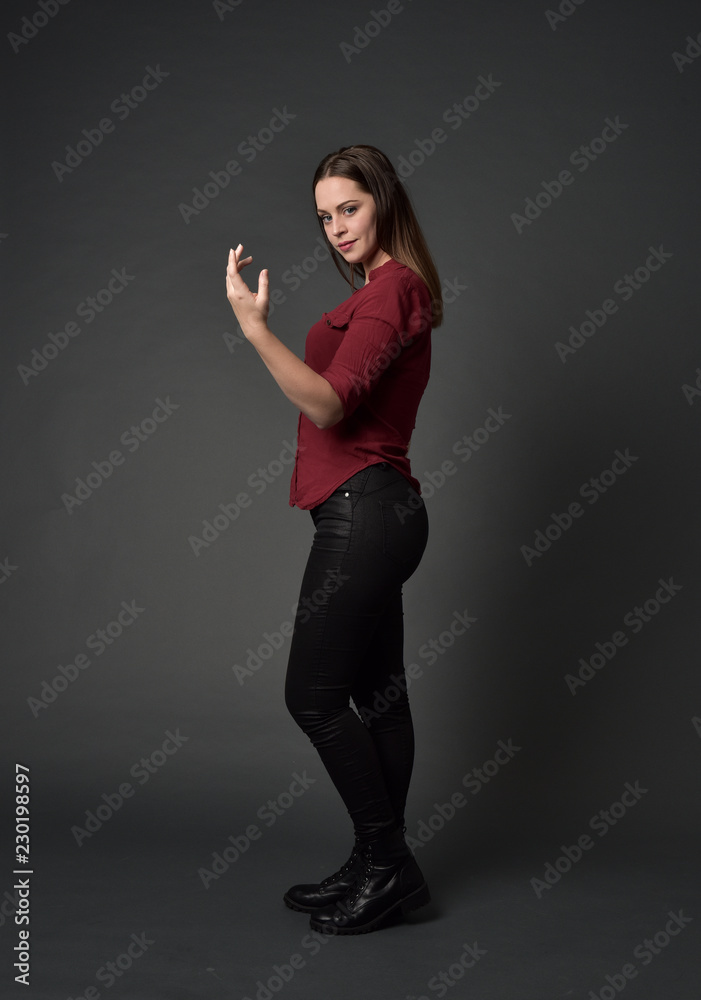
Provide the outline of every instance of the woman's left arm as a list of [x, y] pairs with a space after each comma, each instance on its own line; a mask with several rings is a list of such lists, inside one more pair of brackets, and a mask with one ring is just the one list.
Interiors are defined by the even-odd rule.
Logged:
[[252, 293], [241, 277], [240, 270], [252, 261], [252, 257], [240, 259], [243, 248], [240, 243], [236, 250], [230, 250], [227, 268], [227, 296], [245, 337], [255, 348], [285, 396], [320, 429], [328, 428], [339, 422], [344, 416], [342, 405], [338, 395], [327, 380], [318, 374], [284, 345], [267, 327], [267, 318], [269, 305], [268, 270], [260, 271], [258, 293]]

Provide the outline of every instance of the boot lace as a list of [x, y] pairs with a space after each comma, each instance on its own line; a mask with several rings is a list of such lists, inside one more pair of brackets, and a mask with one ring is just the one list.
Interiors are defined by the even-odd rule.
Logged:
[[349, 859], [344, 863], [338, 871], [322, 880], [321, 885], [324, 886], [337, 881], [356, 869], [359, 857], [363, 856], [363, 852], [359, 848], [354, 848]]

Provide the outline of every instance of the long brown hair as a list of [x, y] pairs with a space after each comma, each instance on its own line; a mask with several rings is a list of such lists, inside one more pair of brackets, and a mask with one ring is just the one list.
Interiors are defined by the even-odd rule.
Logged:
[[[313, 197], [318, 182], [325, 178], [337, 176], [353, 180], [367, 193], [372, 195], [376, 208], [376, 233], [379, 247], [394, 259], [412, 269], [425, 282], [431, 296], [432, 328], [440, 326], [443, 319], [443, 305], [440, 279], [408, 195], [391, 162], [385, 154], [374, 146], [361, 144], [342, 148], [325, 156], [316, 169], [312, 185]], [[360, 263], [347, 263], [330, 243], [331, 256], [337, 268], [346, 281], [355, 289], [354, 280], [356, 276], [365, 277], [365, 271]], [[317, 215], [320, 228], [326, 239], [326, 233], [321, 217]]]

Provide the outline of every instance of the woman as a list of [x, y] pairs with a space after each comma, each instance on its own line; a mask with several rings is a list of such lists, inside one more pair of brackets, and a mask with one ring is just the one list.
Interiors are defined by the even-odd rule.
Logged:
[[257, 295], [249, 290], [239, 272], [253, 260], [240, 245], [229, 253], [226, 293], [241, 327], [285, 395], [299, 409], [298, 444], [289, 503], [311, 512], [315, 533], [300, 592], [286, 679], [285, 697], [288, 710], [316, 748], [353, 821], [355, 841], [349, 860], [320, 884], [294, 885], [283, 897], [288, 907], [310, 913], [311, 928], [329, 933], [352, 934], [376, 930], [390, 918], [426, 904], [430, 898], [427, 884], [405, 841], [404, 811], [414, 758], [414, 737], [404, 671], [402, 585], [416, 570], [427, 544], [428, 522], [417, 479], [413, 478], [407, 453], [418, 407], [430, 374], [431, 330], [443, 321], [440, 281], [407, 195], [388, 157], [373, 146], [357, 145], [326, 155], [316, 170], [312, 185], [319, 223], [337, 267], [351, 287], [351, 295], [309, 330], [303, 362], [268, 330], [268, 271], [260, 271]]

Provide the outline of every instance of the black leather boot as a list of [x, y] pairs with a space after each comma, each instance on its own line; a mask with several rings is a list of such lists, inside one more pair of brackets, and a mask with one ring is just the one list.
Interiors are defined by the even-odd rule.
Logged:
[[359, 875], [364, 869], [364, 857], [362, 849], [356, 843], [348, 860], [338, 871], [316, 884], [301, 884], [292, 886], [283, 897], [285, 904], [292, 909], [304, 912], [312, 912], [320, 908], [326, 907], [343, 897], [352, 886]]
[[364, 854], [364, 867], [351, 888], [336, 903], [313, 911], [310, 921], [311, 928], [322, 933], [337, 934], [359, 934], [377, 930], [395, 915], [404, 915], [430, 902], [429, 890], [419, 866], [404, 842], [403, 834], [398, 832], [375, 844], [370, 844]]

